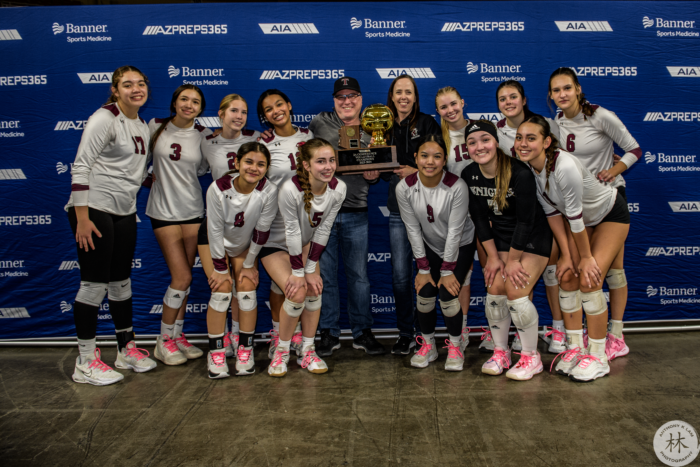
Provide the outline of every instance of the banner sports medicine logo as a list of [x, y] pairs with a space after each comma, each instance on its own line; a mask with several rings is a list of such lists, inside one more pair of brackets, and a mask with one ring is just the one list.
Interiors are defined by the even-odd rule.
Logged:
[[146, 26], [146, 27], [142, 35], [193, 35], [200, 34], [204, 35], [211, 34], [227, 34], [227, 24], [215, 25], [208, 24], [210, 25], [166, 25]]
[[511, 73], [522, 73], [522, 65], [500, 64], [496, 65], [485, 63], [479, 63], [467, 62], [466, 69], [468, 74], [479, 73], [481, 74], [481, 81], [485, 83], [488, 82], [498, 82], [510, 80], [520, 81], [524, 82], [527, 79], [523, 76], [517, 76], [513, 75], [509, 76], [505, 75], [499, 76], [485, 76], [488, 75]]
[[[669, 155], [662, 153], [653, 154], [647, 151], [644, 156], [645, 164], [650, 164], [658, 162], [658, 172], [695, 172], [700, 171], [700, 166], [694, 165], [677, 165], [680, 164], [697, 164], [697, 155]], [[675, 164], [669, 166], [668, 164]]]
[[258, 23], [264, 34], [319, 34], [319, 32], [313, 23]]
[[0, 122], [0, 138], [9, 137], [25, 137], [24, 133], [20, 131], [3, 131], [6, 130], [17, 130], [21, 128], [20, 124], [21, 120], [4, 120]]
[[[648, 16], [644, 16], [642, 22], [644, 29], [655, 27], [657, 29], [656, 33], [657, 37], [700, 37], [700, 32], [696, 31], [692, 31], [692, 29], [696, 29], [695, 20], [689, 20], [679, 19], [669, 20], [662, 18], [649, 18]], [[674, 31], [664, 31], [659, 29], [677, 29]], [[691, 28], [691, 32], [687, 30]]]
[[67, 23], [64, 25], [54, 22], [52, 26], [52, 30], [54, 35], [64, 34], [64, 31], [67, 35], [66, 39], [68, 43], [85, 42], [100, 42], [111, 41], [113, 37], [102, 35], [93, 36], [88, 34], [103, 34], [108, 32], [107, 29], [108, 25], [97, 25], [93, 24], [89, 25], [76, 25], [71, 23]]
[[613, 30], [608, 21], [554, 21], [560, 32], [612, 32]]
[[409, 75], [415, 79], [424, 78], [435, 78], [435, 76], [431, 69], [432, 68], [377, 68], [376, 70], [382, 79], [394, 79], [399, 76], [405, 75]]
[[700, 77], [700, 67], [691, 67], [687, 66], [683, 67], [671, 66], [666, 66], [667, 69], [672, 77], [692, 77], [696, 78]]
[[[689, 304], [700, 303], [700, 297], [698, 297], [698, 287], [688, 287], [672, 288], [663, 286], [655, 287], [649, 284], [646, 290], [648, 298], [659, 297], [661, 305], [678, 304]], [[678, 297], [676, 298], [667, 298], [669, 297]]]
[[[194, 77], [198, 78], [221, 77], [225, 76], [224, 69], [220, 68], [212, 69], [204, 69], [192, 68], [184, 66], [180, 68], [175, 67], [174, 65], [170, 65], [167, 70], [169, 78], [181, 76], [184, 78], [190, 78]], [[227, 85], [230, 83], [227, 80], [213, 79], [189, 80], [185, 79], [182, 84], [207, 85]]]
[[377, 32], [371, 31], [365, 31], [365, 38], [397, 38], [410, 37], [410, 33], [402, 31], [400, 30], [407, 29], [406, 21], [393, 21], [383, 20], [379, 21], [366, 18], [362, 20], [352, 17], [350, 20], [350, 25], [352, 30], [363, 28], [366, 30], [377, 30]]

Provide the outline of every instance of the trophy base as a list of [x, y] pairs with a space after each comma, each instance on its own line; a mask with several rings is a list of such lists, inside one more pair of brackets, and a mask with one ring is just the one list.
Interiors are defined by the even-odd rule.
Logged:
[[381, 171], [379, 172], [393, 171], [401, 166], [397, 161], [396, 150], [396, 146], [374, 146], [369, 148], [340, 150], [338, 152], [338, 166], [335, 173], [342, 174], [358, 174], [367, 171]]

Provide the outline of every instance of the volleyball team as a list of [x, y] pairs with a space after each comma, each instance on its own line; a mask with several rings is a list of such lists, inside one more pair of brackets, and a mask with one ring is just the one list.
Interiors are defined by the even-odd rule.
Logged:
[[[339, 128], [359, 124], [363, 97], [358, 81], [347, 76], [334, 82], [332, 111], [318, 114], [307, 130], [292, 124], [292, 102], [281, 90], [269, 89], [257, 99], [257, 114], [266, 132], [247, 130], [248, 103], [238, 94], [225, 95], [219, 106], [220, 129], [215, 132], [196, 123], [206, 106], [203, 90], [188, 83], [175, 89], [168, 118], [144, 121], [138, 113], [149, 97], [149, 80], [137, 67], [122, 66], [113, 73], [110, 99], [87, 121], [72, 171], [72, 192], [66, 208], [77, 246], [81, 280], [73, 311], [79, 347], [73, 381], [103, 386], [121, 381], [124, 375], [103, 362], [96, 341], [98, 310], [107, 295], [117, 338], [116, 368], [144, 372], [157, 367], [148, 351], [136, 347], [132, 320], [131, 265], [136, 243], [136, 196], [142, 186], [150, 190], [146, 212], [172, 278], [163, 298], [162, 322], [153, 357], [170, 366], [203, 356], [203, 351], [189, 343], [183, 330], [195, 259], [198, 255], [212, 291], [207, 313], [209, 344], [207, 369], [210, 379], [253, 374], [260, 264], [271, 278], [270, 303], [272, 318], [267, 374], [279, 378], [287, 373], [292, 355], [301, 368], [317, 374], [329, 370], [323, 358], [340, 347], [338, 269], [340, 251], [348, 280], [348, 311], [355, 347], [375, 356], [387, 351], [373, 336], [367, 272], [368, 230], [367, 188], [382, 179], [388, 182], [389, 236], [399, 338], [391, 353], [410, 356], [410, 365], [423, 369], [439, 357], [436, 337], [437, 301], [447, 329], [445, 371], [462, 371], [469, 338], [467, 321], [473, 260], [478, 255], [487, 291], [485, 310], [487, 321], [479, 350], [490, 354], [481, 372], [526, 381], [544, 370], [538, 347], [539, 314], [532, 301], [534, 284], [543, 276], [553, 322], [544, 337], [555, 358], [550, 369], [577, 382], [593, 381], [610, 373], [609, 361], [629, 353], [622, 332], [628, 290], [624, 270], [624, 245], [630, 222], [622, 173], [641, 157], [639, 146], [613, 111], [588, 103], [574, 70], [560, 67], [550, 75], [548, 101], [559, 109], [553, 120], [530, 112], [523, 86], [517, 81], [503, 81], [496, 90], [497, 107], [504, 117], [499, 123], [465, 118], [465, 102], [454, 87], [440, 88], [434, 99], [441, 123], [420, 110], [418, 90], [412, 77], [403, 74], [391, 83], [386, 103], [396, 118], [386, 143], [396, 146], [400, 168], [391, 172], [336, 176]], [[203, 199], [199, 177], [210, 171], [214, 180]], [[610, 314], [602, 288], [605, 281], [609, 290]], [[362, 133], [362, 147], [372, 143], [370, 135]], [[613, 142], [625, 152], [615, 156]], [[516, 329], [510, 342], [511, 323]]]

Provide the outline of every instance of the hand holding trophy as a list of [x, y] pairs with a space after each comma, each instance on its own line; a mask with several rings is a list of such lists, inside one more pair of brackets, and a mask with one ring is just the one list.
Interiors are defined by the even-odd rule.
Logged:
[[359, 125], [342, 127], [339, 131], [339, 144], [337, 173], [346, 174], [353, 174], [371, 170], [386, 171], [392, 171], [400, 166], [397, 161], [396, 146], [386, 146], [384, 133], [392, 128], [394, 121], [394, 116], [390, 109], [382, 104], [374, 104], [367, 107], [361, 114], [361, 126], [367, 133], [371, 132], [375, 142], [368, 149], [360, 149], [360, 142], [361, 134]]

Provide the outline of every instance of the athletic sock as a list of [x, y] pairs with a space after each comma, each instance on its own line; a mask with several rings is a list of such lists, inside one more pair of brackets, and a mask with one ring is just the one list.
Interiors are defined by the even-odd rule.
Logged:
[[273, 320], [272, 323], [273, 329], [275, 333], [279, 334], [279, 322]]
[[291, 343], [291, 340], [285, 341], [284, 341], [280, 339], [278, 343], [278, 349], [289, 352]]
[[435, 336], [434, 332], [432, 333], [421, 333], [423, 338], [426, 342], [434, 345], [435, 343]]
[[233, 321], [232, 319], [232, 326], [231, 330], [232, 334], [240, 334], [240, 325], [238, 321]]
[[492, 338], [495, 346], [500, 348], [504, 350], [508, 350], [508, 339], [511, 321], [510, 314], [505, 319], [498, 321], [488, 320], [490, 329], [492, 334]]
[[165, 337], [166, 335], [172, 339], [173, 337], [174, 339], [174, 334], [175, 324], [167, 324], [163, 322], [161, 322], [161, 331], [160, 329], [161, 336]]
[[463, 328], [467, 327], [467, 315], [465, 314], [463, 314], [462, 324], [462, 328]]
[[225, 351], [223, 340], [224, 334], [220, 334], [215, 335], [211, 334], [208, 334], [209, 340], [209, 348], [211, 352]]
[[308, 337], [302, 336], [302, 352], [304, 352], [310, 347], [315, 344], [314, 343], [315, 338], [313, 337]]
[[537, 324], [535, 324], [523, 330], [518, 329], [522, 347], [522, 350], [528, 352], [536, 351], [539, 334], [538, 331], [539, 329]]
[[589, 340], [589, 354], [598, 358], [602, 360], [605, 356], [606, 358], [605, 349], [606, 339], [593, 339], [589, 337], [588, 342]]
[[553, 320], [552, 323], [552, 328], [557, 330], [561, 332], [565, 332], [564, 320]]
[[610, 320], [611, 327], [610, 329], [610, 333], [614, 335], [616, 338], [621, 339], [622, 337], [623, 326], [623, 322], [618, 320]]
[[577, 347], [584, 351], [585, 348], [583, 342], [583, 329], [575, 330], [568, 330], [567, 328], [566, 333], [567, 345], [567, 349], [572, 349]]
[[449, 338], [450, 342], [453, 346], [460, 347], [462, 341], [461, 340], [461, 334], [457, 336], [455, 336], [449, 335]]
[[174, 338], [178, 338], [181, 337], [184, 325], [184, 319], [175, 321], [174, 334]]
[[252, 347], [254, 343], [254, 332], [247, 333], [241, 332], [239, 332], [239, 345], [242, 345], [247, 348]]
[[96, 346], [96, 337], [91, 339], [78, 339], [80, 360], [81, 364], [85, 363], [86, 359], [93, 359], [95, 354]]
[[117, 340], [118, 350], [120, 351], [125, 348], [128, 343], [135, 340], [135, 337], [133, 331], [133, 326], [125, 329], [119, 329], [115, 330]]

